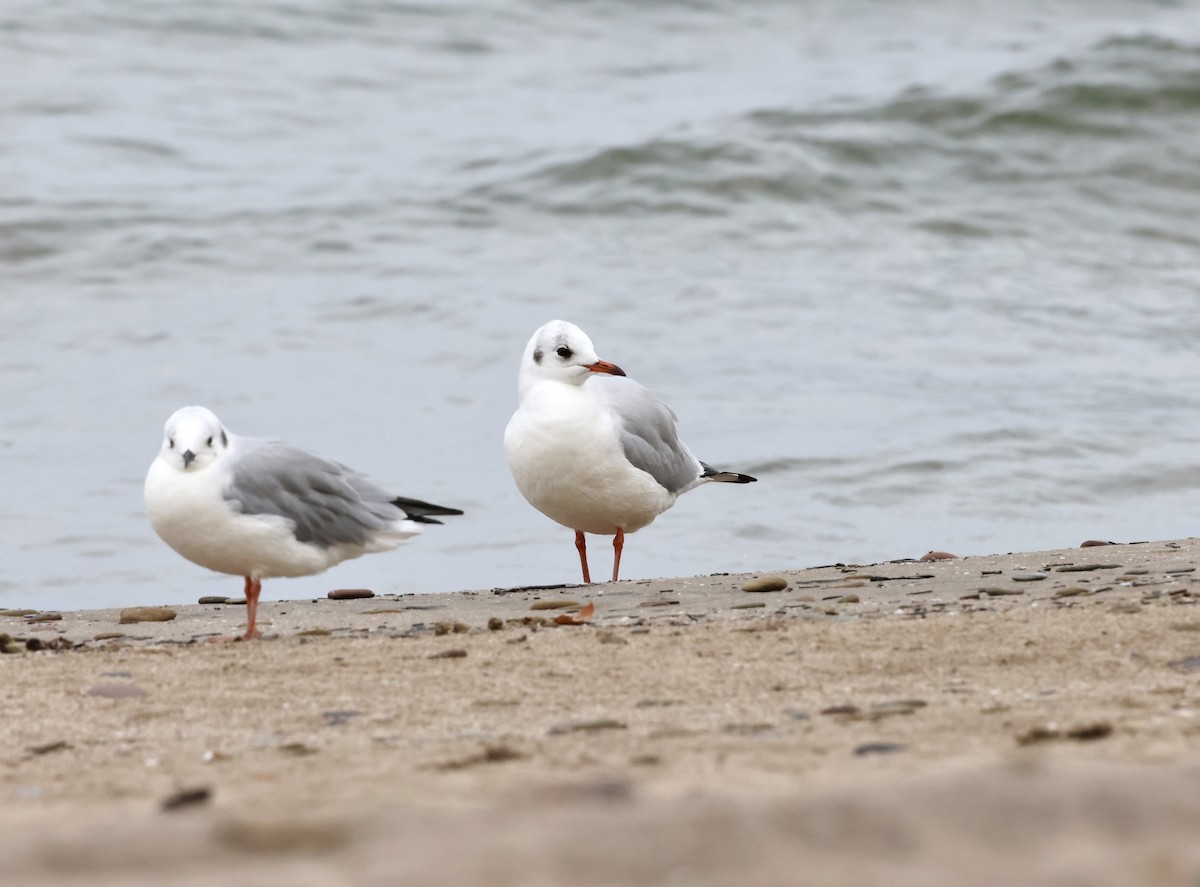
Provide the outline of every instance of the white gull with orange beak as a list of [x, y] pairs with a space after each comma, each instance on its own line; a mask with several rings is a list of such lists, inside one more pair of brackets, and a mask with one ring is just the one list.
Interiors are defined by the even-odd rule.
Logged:
[[626, 376], [620, 367], [599, 358], [588, 335], [572, 323], [555, 319], [538, 329], [525, 347], [519, 374], [519, 406], [505, 430], [505, 448], [509, 468], [521, 493], [534, 507], [553, 520], [575, 531], [584, 583], [590, 583], [584, 533], [614, 536], [613, 582], [618, 579], [624, 535], [645, 527], [689, 490], [709, 482], [748, 483], [757, 480], [749, 475], [719, 471], [696, 459], [678, 437], [675, 414], [655, 394]]

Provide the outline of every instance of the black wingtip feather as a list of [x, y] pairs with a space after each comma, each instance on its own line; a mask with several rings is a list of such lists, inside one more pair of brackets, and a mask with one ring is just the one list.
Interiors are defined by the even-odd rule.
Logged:
[[748, 475], [735, 472], [723, 471], [714, 468], [706, 463], [700, 462], [701, 465], [704, 470], [701, 476], [711, 481], [717, 482], [736, 483], [742, 484], [746, 483], [757, 482], [757, 478]]
[[433, 524], [440, 524], [443, 522], [436, 519], [430, 515], [450, 516], [463, 514], [463, 510], [433, 504], [418, 500], [401, 497], [397, 497], [390, 502], [405, 512], [406, 517], [413, 522]]

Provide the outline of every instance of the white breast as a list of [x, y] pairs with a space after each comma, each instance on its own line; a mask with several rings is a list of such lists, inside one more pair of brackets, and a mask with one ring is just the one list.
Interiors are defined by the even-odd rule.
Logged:
[[518, 488], [531, 505], [561, 525], [588, 533], [612, 535], [619, 529], [630, 533], [645, 526], [673, 504], [676, 499], [647, 473], [632, 466], [624, 456], [613, 417], [580, 387], [545, 381], [526, 389], [520, 406], [505, 431], [505, 446], [508, 463]]

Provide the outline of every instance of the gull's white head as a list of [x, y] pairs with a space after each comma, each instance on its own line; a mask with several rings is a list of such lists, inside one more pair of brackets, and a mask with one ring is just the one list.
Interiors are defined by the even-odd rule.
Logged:
[[615, 365], [599, 358], [590, 339], [577, 325], [561, 320], [554, 320], [545, 324], [537, 330], [527, 344], [523, 357], [520, 372], [520, 385], [522, 389], [535, 381], [550, 380], [560, 381], [568, 384], [581, 385], [593, 372], [624, 376], [625, 372]]
[[219, 420], [210, 410], [196, 405], [178, 409], [166, 422], [163, 442], [158, 458], [177, 470], [194, 472], [202, 470], [222, 456], [229, 448], [231, 437]]

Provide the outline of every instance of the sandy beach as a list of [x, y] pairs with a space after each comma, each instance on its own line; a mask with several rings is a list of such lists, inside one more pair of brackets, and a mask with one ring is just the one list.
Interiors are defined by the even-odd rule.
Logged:
[[120, 610], [0, 615], [4, 734], [0, 755], [0, 847], [4, 884], [444, 884], [448, 885], [835, 884], [1197, 884], [1200, 875], [1200, 540], [1181, 540], [991, 556], [608, 584], [262, 604], [263, 642], [216, 642], [239, 631], [246, 609], [233, 603], [173, 607], [170, 621], [122, 622]]

